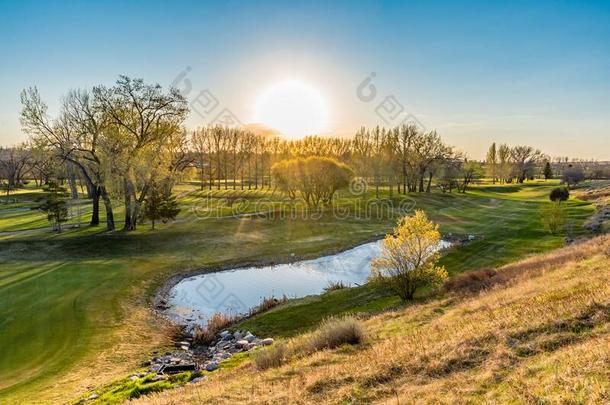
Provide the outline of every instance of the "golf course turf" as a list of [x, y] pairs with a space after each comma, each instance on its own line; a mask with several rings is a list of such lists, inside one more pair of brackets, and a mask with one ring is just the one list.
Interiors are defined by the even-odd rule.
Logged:
[[[197, 191], [197, 186], [186, 184], [180, 188], [182, 211], [176, 222], [162, 225], [152, 232], [149, 225], [140, 225], [137, 231], [104, 233], [104, 226], [67, 229], [60, 234], [50, 233], [48, 229], [31, 229], [48, 225], [40, 213], [28, 209], [38, 191], [33, 188], [15, 196], [15, 202], [0, 207], [0, 382], [0, 398], [10, 401], [23, 401], [34, 391], [39, 398], [68, 400], [77, 396], [83, 388], [135, 366], [152, 349], [165, 342], [152, 312], [147, 309], [157, 288], [173, 274], [235, 263], [320, 256], [391, 232], [397, 215], [372, 216], [346, 215], [340, 218], [327, 213], [311, 219], [250, 216], [216, 218], [201, 214], [201, 206], [209, 207], [211, 202], [230, 215], [231, 195], [255, 199], [277, 199], [277, 194], [259, 191]], [[474, 240], [451, 249], [441, 260], [451, 274], [507, 263], [533, 253], [544, 252], [564, 245], [565, 235], [551, 235], [541, 226], [540, 213], [555, 182], [536, 181], [523, 185], [481, 185], [464, 194], [433, 193], [409, 194], [415, 208], [425, 210], [431, 219], [439, 223], [443, 235], [474, 235]], [[250, 329], [283, 337], [311, 327], [326, 316], [346, 312], [375, 312], [399, 303], [397, 297], [368, 285], [294, 302], [245, 322]], [[590, 203], [570, 199], [567, 203], [568, 226], [574, 238], [583, 235], [582, 223], [595, 211]], [[340, 206], [353, 207], [358, 199], [372, 198], [375, 194], [370, 189], [365, 196], [351, 197], [342, 192], [337, 201]], [[83, 203], [82, 218], [79, 222], [87, 222], [88, 205]], [[406, 198], [395, 193], [393, 202]], [[388, 198], [388, 189], [383, 189], [383, 197]], [[122, 217], [117, 209], [116, 218]]]

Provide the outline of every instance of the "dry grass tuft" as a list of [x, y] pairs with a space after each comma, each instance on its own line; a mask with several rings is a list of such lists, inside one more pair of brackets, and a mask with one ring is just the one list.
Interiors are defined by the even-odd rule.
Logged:
[[283, 295], [282, 298], [275, 298], [274, 296], [268, 297], [264, 297], [259, 305], [249, 311], [249, 316], [253, 316], [260, 313], [265, 312], [277, 306], [285, 303], [288, 301], [288, 297], [285, 295]]
[[330, 281], [326, 287], [324, 288], [324, 292], [327, 293], [333, 291], [344, 289], [350, 287], [342, 281]]
[[360, 321], [351, 316], [346, 316], [342, 317], [332, 317], [323, 321], [318, 329], [311, 334], [304, 337], [298, 337], [285, 342], [278, 343], [269, 348], [258, 351], [253, 354], [254, 363], [257, 369], [262, 370], [279, 367], [286, 363], [290, 359], [306, 356], [321, 350], [336, 348], [345, 344], [353, 345], [361, 343], [364, 339], [364, 329]]
[[335, 317], [329, 318], [323, 321], [317, 331], [310, 337], [308, 345], [310, 351], [316, 351], [324, 349], [332, 349], [345, 344], [355, 345], [364, 342], [364, 330], [360, 321], [351, 316], [339, 317]]
[[196, 328], [194, 336], [194, 341], [199, 344], [208, 345], [215, 341], [218, 333], [232, 325], [241, 318], [221, 313], [214, 313], [208, 320], [205, 328]]
[[252, 354], [253, 360], [255, 365], [257, 369], [261, 370], [265, 370], [271, 368], [279, 367], [284, 364], [287, 359], [288, 355], [287, 344], [284, 342], [279, 342], [270, 347], [266, 349], [257, 351]]

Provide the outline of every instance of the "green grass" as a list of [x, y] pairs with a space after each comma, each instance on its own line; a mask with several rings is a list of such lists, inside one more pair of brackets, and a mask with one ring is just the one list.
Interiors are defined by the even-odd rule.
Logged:
[[[156, 374], [148, 374], [142, 377], [133, 380], [126, 378], [110, 384], [98, 390], [98, 397], [94, 403], [114, 404], [123, 402], [127, 400], [138, 398], [144, 395], [148, 395], [155, 392], [159, 392], [172, 387], [182, 385], [195, 378], [200, 376], [200, 373], [185, 372], [171, 375], [165, 380], [155, 381]], [[88, 398], [88, 395], [83, 397]]]
[[[251, 261], [272, 260], [290, 260], [293, 256], [312, 257], [354, 245], [391, 231], [395, 218], [364, 218], [362, 208], [364, 199], [340, 195], [340, 207], [352, 209], [341, 220], [328, 213], [315, 220], [269, 218], [201, 218], [201, 207], [219, 207], [222, 216], [232, 211], [226, 204], [226, 195], [237, 194], [247, 200], [263, 202], [263, 209], [278, 198], [266, 191], [196, 191], [194, 186], [185, 185], [180, 188], [183, 211], [176, 222], [160, 226], [155, 232], [144, 226], [131, 233], [103, 233], [104, 227], [71, 229], [59, 234], [52, 234], [46, 230], [0, 234], [0, 394], [0, 398], [16, 402], [35, 392], [44, 393], [53, 382], [87, 361], [93, 361], [100, 352], [112, 351], [117, 341], [116, 335], [131, 321], [131, 309], [147, 305], [147, 299], [166, 278], [175, 273], [193, 271], [206, 266], [224, 266]], [[531, 253], [548, 250], [563, 245], [563, 238], [545, 233], [540, 225], [539, 212], [553, 183], [536, 182], [522, 186], [484, 186], [465, 195], [436, 193], [408, 196], [440, 224], [442, 233], [478, 236], [475, 241], [453, 250], [442, 260], [452, 274], [483, 266], [499, 265]], [[287, 336], [311, 327], [324, 317], [345, 312], [375, 312], [398, 304], [397, 298], [370, 286], [334, 292], [294, 302], [248, 321], [252, 330], [275, 336]], [[11, 229], [34, 227], [41, 223], [35, 212], [19, 215], [4, 212], [0, 205], [0, 224]], [[591, 204], [570, 200], [569, 207], [575, 233], [580, 233], [582, 221], [594, 211]], [[28, 189], [15, 204], [30, 204], [37, 191]], [[137, 362], [137, 351], [121, 357], [127, 362]], [[244, 205], [241, 212], [253, 212], [257, 207]], [[143, 328], [155, 327], [142, 323]], [[120, 210], [115, 218], [120, 222]]]

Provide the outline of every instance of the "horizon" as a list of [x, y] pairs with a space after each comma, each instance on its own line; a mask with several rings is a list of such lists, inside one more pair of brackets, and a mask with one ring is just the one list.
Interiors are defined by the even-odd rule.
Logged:
[[[552, 156], [609, 161], [610, 89], [607, 73], [610, 67], [610, 7], [606, 2], [521, 5], [517, 7], [479, 3], [423, 5], [361, 2], [355, 7], [344, 1], [322, 8], [315, 5], [288, 6], [273, 2], [254, 5], [243, 3], [202, 5], [186, 2], [145, 7], [133, 1], [116, 13], [116, 2], [89, 4], [48, 4], [0, 2], [0, 34], [3, 38], [2, 55], [11, 55], [0, 67], [3, 96], [0, 100], [0, 145], [7, 146], [27, 140], [19, 123], [19, 93], [26, 87], [37, 86], [52, 115], [57, 111], [60, 98], [71, 89], [113, 84], [121, 73], [167, 87], [173, 84], [184, 92], [192, 109], [185, 124], [190, 129], [209, 124], [225, 109], [243, 124], [258, 124], [278, 130], [286, 138], [297, 138], [305, 135], [350, 136], [361, 126], [395, 126], [406, 119], [419, 121], [427, 130], [436, 130], [449, 143], [480, 161], [491, 143], [528, 144]], [[285, 82], [298, 83], [296, 93], [278, 91], [278, 95], [261, 108], [265, 93]], [[201, 92], [207, 90], [218, 107], [209, 114], [201, 112]], [[313, 100], [295, 109], [300, 94]], [[370, 84], [375, 88], [375, 97], [363, 96], [362, 90], [370, 91]], [[149, 32], [150, 26], [166, 28]]]

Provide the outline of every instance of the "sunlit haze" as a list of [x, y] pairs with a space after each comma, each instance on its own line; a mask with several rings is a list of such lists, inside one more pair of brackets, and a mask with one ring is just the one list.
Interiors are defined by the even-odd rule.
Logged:
[[328, 107], [323, 97], [317, 89], [299, 81], [292, 80], [274, 84], [267, 88], [258, 98], [255, 109], [255, 122], [276, 130], [282, 135], [289, 138], [297, 138], [302, 136], [319, 134], [326, 129], [328, 113]]

